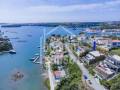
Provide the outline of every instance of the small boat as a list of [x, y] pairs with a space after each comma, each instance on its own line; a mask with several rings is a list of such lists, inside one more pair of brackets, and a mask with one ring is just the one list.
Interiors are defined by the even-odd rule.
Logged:
[[35, 56], [39, 56], [39, 53], [36, 53]]
[[40, 48], [40, 46], [36, 47], [39, 48]]
[[34, 57], [29, 59], [30, 61], [34, 61], [35, 58]]
[[9, 53], [12, 54], [16, 54], [16, 51], [14, 50], [10, 50]]
[[19, 40], [16, 42], [23, 42], [24, 43], [28, 41], [24, 40]]

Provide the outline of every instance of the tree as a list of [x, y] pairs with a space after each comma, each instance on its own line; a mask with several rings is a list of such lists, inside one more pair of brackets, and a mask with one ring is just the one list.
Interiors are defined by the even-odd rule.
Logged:
[[83, 90], [80, 85], [80, 81], [82, 83], [81, 79], [82, 75], [81, 71], [80, 71], [78, 66], [74, 63], [67, 62], [69, 63], [66, 65], [66, 69], [67, 69], [69, 74], [68, 77], [63, 78], [60, 82], [56, 89], [57, 90]]
[[52, 65], [52, 70], [54, 71], [58, 70], [58, 66], [55, 64]]
[[118, 83], [113, 84], [110, 89], [111, 90], [120, 90], [120, 82], [116, 82]]
[[13, 48], [11, 43], [7, 41], [4, 41], [0, 43], [0, 51], [7, 51]]
[[79, 85], [78, 84], [74, 84], [70, 86], [70, 90], [80, 90]]

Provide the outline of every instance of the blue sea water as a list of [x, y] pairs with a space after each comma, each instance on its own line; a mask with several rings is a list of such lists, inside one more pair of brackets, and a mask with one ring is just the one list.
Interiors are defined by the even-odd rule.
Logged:
[[[47, 90], [45, 86], [44, 87], [42, 72], [41, 66], [38, 64], [34, 64], [28, 60], [34, 56], [34, 54], [39, 52], [39, 49], [36, 47], [39, 46], [40, 40], [40, 38], [43, 34], [43, 30], [46, 29], [47, 34], [48, 32], [48, 31], [52, 30], [52, 27], [48, 27], [34, 26], [23, 26], [23, 27], [5, 28], [0, 28], [4, 33], [4, 34], [10, 38], [14, 48], [16, 50], [17, 54], [13, 55], [9, 54], [6, 54], [0, 55], [0, 90]], [[25, 74], [24, 75], [23, 79], [20, 80], [15, 82], [12, 79], [12, 75], [18, 71], [19, 71]], [[55, 33], [60, 34], [66, 34], [66, 32], [62, 31], [61, 28], [57, 28], [59, 29], [53, 32]], [[75, 31], [69, 28], [69, 30], [70, 30], [76, 34], [78, 34], [80, 30], [77, 30]], [[20, 40], [27, 41], [25, 42], [17, 42]], [[18, 38], [19, 39], [14, 39], [14, 38]], [[31, 37], [28, 35], [32, 35]]]
[[[13, 55], [7, 54], [0, 55], [0, 90], [46, 90], [46, 89], [43, 83], [42, 71], [40, 65], [34, 64], [28, 60], [33, 57], [35, 53], [38, 53], [39, 51], [37, 47], [39, 44], [39, 39], [42, 33], [42, 28], [40, 27], [21, 27], [19, 28], [2, 28], [2, 32], [3, 30], [5, 34], [6, 35], [10, 38], [15, 50], [16, 50], [17, 54]], [[24, 73], [24, 78], [16, 82], [15, 83], [12, 79], [11, 81], [11, 77], [16, 71], [20, 71], [20, 72]], [[18, 42], [18, 40], [26, 40], [26, 42]], [[32, 35], [32, 37], [28, 37], [28, 34]], [[16, 38], [16, 37], [20, 39], [13, 39], [11, 38]]]

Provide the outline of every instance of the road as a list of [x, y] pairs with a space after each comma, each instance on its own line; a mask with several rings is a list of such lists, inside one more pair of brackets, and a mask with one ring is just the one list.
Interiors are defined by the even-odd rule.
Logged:
[[51, 69], [50, 62], [47, 62], [48, 69], [48, 73], [50, 82], [50, 90], [54, 90], [55, 86], [55, 85], [52, 72], [51, 73]]
[[89, 80], [93, 83], [91, 85], [88, 83], [86, 84], [90, 85], [90, 87], [91, 87], [95, 90], [106, 90], [103, 86], [98, 83], [93, 76], [89, 74], [89, 72], [83, 64], [84, 63], [80, 63], [80, 62], [75, 56], [70, 49], [68, 44], [65, 44], [65, 46], [67, 50], [69, 53], [69, 55], [73, 61], [74, 62], [78, 65], [82, 72], [83, 76], [84, 79], [84, 75], [87, 76], [88, 80]]

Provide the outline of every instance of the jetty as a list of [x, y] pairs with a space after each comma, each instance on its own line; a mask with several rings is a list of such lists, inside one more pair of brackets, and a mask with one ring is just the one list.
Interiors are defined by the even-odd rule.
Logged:
[[39, 61], [39, 56], [37, 56], [34, 60], [33, 62], [36, 64], [37, 64], [41, 63]]
[[38, 55], [34, 55], [36, 56], [32, 58], [29, 60], [36, 64], [40, 64], [39, 57]]

